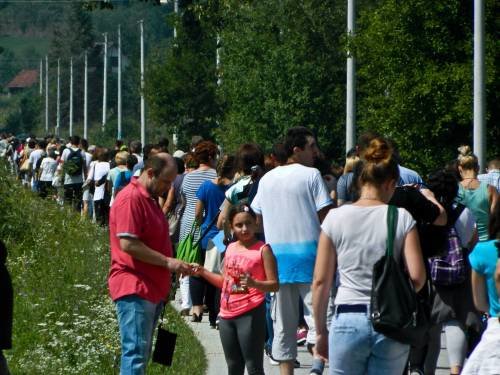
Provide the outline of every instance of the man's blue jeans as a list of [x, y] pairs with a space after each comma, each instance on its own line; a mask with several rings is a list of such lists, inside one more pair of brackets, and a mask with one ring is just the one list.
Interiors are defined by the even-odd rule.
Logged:
[[153, 333], [163, 306], [163, 302], [155, 304], [139, 297], [136, 295], [130, 295], [121, 298], [116, 301], [116, 307], [119, 325], [121, 341], [121, 356], [120, 375], [144, 375], [151, 352]]
[[408, 359], [409, 351], [409, 346], [398, 342], [374, 331], [368, 312], [363, 313], [334, 313], [329, 334], [329, 361], [330, 375], [338, 375], [342, 374], [349, 375], [401, 375]]

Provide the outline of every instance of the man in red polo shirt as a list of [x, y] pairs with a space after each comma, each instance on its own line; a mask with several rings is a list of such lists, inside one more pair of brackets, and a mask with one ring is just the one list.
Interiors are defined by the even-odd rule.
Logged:
[[109, 222], [111, 251], [111, 267], [108, 282], [111, 297], [116, 304], [121, 340], [121, 375], [144, 374], [151, 349], [152, 336], [159, 316], [170, 289], [171, 272], [190, 274], [192, 268], [187, 264], [172, 257], [172, 251], [167, 222], [158, 203], [158, 196], [168, 190], [177, 173], [176, 161], [168, 154], [160, 153], [148, 159], [140, 176], [129, 183], [117, 196], [111, 209]]

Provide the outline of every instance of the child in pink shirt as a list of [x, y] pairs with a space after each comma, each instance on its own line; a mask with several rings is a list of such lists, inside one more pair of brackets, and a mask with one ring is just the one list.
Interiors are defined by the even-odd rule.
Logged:
[[244, 375], [245, 365], [249, 374], [264, 374], [263, 365], [263, 359], [265, 336], [265, 293], [277, 291], [279, 287], [275, 257], [270, 246], [259, 240], [255, 237], [256, 225], [256, 216], [252, 209], [246, 204], [241, 204], [231, 208], [228, 216], [234, 236], [238, 240], [229, 245], [225, 255], [222, 275], [213, 273], [195, 264], [194, 272], [216, 286], [222, 289], [219, 327], [221, 340], [228, 368], [228, 375]]

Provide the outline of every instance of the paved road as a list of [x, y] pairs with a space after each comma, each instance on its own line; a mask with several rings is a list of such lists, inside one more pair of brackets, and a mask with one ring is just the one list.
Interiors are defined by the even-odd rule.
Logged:
[[[186, 320], [203, 346], [208, 360], [208, 369], [206, 375], [222, 375], [227, 374], [227, 370], [222, 347], [217, 330], [210, 328], [207, 315], [205, 315], [202, 322], [198, 323], [191, 323], [188, 317]], [[298, 347], [298, 359], [302, 366], [294, 371], [296, 375], [309, 375], [309, 371], [312, 363], [312, 358], [304, 346]], [[448, 359], [446, 351], [444, 347], [442, 347], [440, 356], [438, 362], [438, 368], [435, 375], [449, 375]], [[268, 375], [279, 375], [279, 367], [270, 365], [265, 356], [265, 373]], [[176, 297], [176, 301], [173, 301], [173, 306], [179, 310], [178, 300]], [[444, 338], [441, 342], [445, 343]], [[327, 374], [327, 370], [323, 373]]]

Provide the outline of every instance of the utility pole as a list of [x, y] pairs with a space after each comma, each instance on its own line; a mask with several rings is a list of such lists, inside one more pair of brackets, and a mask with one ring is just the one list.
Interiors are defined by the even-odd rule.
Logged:
[[103, 80], [103, 103], [102, 124], [102, 130], [104, 133], [106, 122], [106, 117], [107, 109], [106, 111], [107, 99], [107, 33], [104, 33], [104, 49]]
[[84, 133], [83, 137], [88, 140], [88, 54], [86, 50], [85, 52], [85, 60], [84, 65], [85, 63], [84, 80]]
[[485, 73], [484, 50], [484, 0], [475, 0], [474, 3], [474, 96], [473, 135], [474, 133], [473, 142], [474, 153], [478, 158], [481, 173], [485, 170], [486, 164], [486, 133], [485, 110]]
[[141, 63], [140, 69], [141, 85], [140, 103], [141, 105], [141, 141], [142, 145], [145, 145], [145, 110], [144, 87], [144, 35], [143, 20], [139, 20], [140, 28], [140, 41]]
[[45, 95], [46, 93], [45, 100], [45, 128], [46, 134], [48, 134], [49, 128], [49, 90], [48, 69], [48, 57], [46, 54], [45, 59], [46, 62], [45, 67], [45, 80], [46, 90]]
[[71, 56], [70, 63], [70, 94], [69, 113], [69, 135], [73, 137], [73, 59]]
[[122, 84], [121, 79], [121, 69], [122, 71], [121, 64], [121, 27], [122, 26], [118, 25], [118, 104], [117, 102], [118, 110], [118, 119], [117, 124], [118, 122], [118, 128], [117, 139], [121, 139], [122, 137], [122, 101], [121, 88]]
[[39, 79], [39, 95], [42, 96], [43, 92], [43, 59], [40, 59]]
[[58, 59], [57, 62], [57, 92], [56, 113], [56, 123], [55, 134], [58, 138], [60, 135], [60, 59]]
[[[351, 51], [348, 51], [347, 63], [346, 106], [346, 152], [355, 146], [356, 122], [356, 73], [355, 60]], [[355, 34], [355, 14], [356, 10], [355, 5], [355, 0], [348, 0], [348, 9], [347, 30], [349, 38]]]
[[[177, 15], [179, 10], [179, 7], [178, 0], [174, 0], [174, 11], [175, 15]], [[173, 36], [175, 40], [177, 37], [177, 29], [174, 23]]]
[[[174, 150], [177, 149], [178, 138], [177, 133], [177, 126], [179, 125], [175, 125], [174, 133], [172, 134], [172, 138], [173, 142]], [[176, 18], [179, 12], [179, 5], [178, 0], [174, 0], [174, 12], [176, 16]], [[176, 45], [177, 41], [177, 30], [176, 23], [174, 23], [173, 38], [174, 36], [174, 46]], [[177, 18], [176, 21], [177, 23]]]

